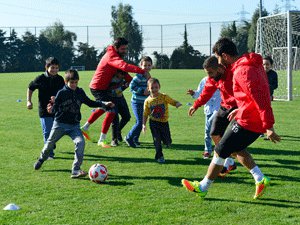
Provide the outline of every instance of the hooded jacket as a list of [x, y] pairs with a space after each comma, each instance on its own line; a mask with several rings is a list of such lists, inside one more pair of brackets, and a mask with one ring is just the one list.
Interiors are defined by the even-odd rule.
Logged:
[[199, 97], [194, 103], [193, 107], [197, 109], [208, 102], [218, 88], [220, 90], [221, 98], [221, 106], [227, 109], [236, 108], [237, 106], [233, 93], [233, 85], [232, 78], [233, 74], [232, 73], [230, 65], [226, 70], [224, 74], [219, 81], [216, 81], [212, 78], [208, 78], [203, 90]]
[[263, 60], [261, 56], [255, 53], [247, 53], [241, 57], [232, 65], [233, 79], [233, 88], [234, 96], [236, 100], [238, 108], [237, 114], [235, 118], [238, 123], [244, 128], [253, 132], [262, 133], [266, 132], [266, 129], [272, 128], [274, 123], [274, 117], [271, 106], [270, 95], [266, 72], [264, 71], [263, 64]]
[[[116, 73], [118, 69], [126, 72], [139, 73], [144, 74], [145, 71], [138, 67], [137, 66], [126, 63], [119, 55], [113, 46], [108, 46], [105, 54], [100, 61], [98, 65], [94, 75], [90, 83], [90, 87], [91, 89], [100, 90], [107, 90], [111, 81], [113, 77]], [[128, 74], [125, 75], [125, 80], [129, 83], [132, 79], [132, 77]]]

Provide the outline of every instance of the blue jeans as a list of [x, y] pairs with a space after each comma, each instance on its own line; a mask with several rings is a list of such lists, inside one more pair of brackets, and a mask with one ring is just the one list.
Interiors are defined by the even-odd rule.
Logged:
[[75, 155], [72, 168], [72, 172], [80, 170], [80, 167], [83, 161], [84, 151], [85, 145], [85, 141], [81, 132], [79, 124], [71, 124], [61, 123], [54, 121], [49, 137], [43, 148], [41, 153], [40, 158], [41, 159], [45, 161], [48, 158], [49, 154], [54, 147], [57, 141], [65, 135], [68, 135], [73, 141], [75, 145]]
[[[50, 134], [54, 119], [53, 117], [42, 117], [41, 116], [40, 121], [42, 128], [44, 143], [45, 144]], [[52, 151], [56, 148], [54, 146], [54, 149], [50, 151], [49, 156], [52, 157], [54, 156], [54, 151]]]
[[205, 118], [205, 139], [204, 137], [205, 143], [205, 147], [204, 151], [207, 152], [212, 153], [212, 140], [210, 135], [210, 131], [211, 129], [212, 123], [214, 116], [217, 112], [216, 110], [215, 112], [211, 114], [207, 114]]
[[136, 122], [129, 132], [127, 136], [127, 138], [133, 140], [134, 142], [138, 142], [139, 141], [139, 137], [142, 130], [143, 116], [143, 109], [144, 103], [139, 103], [131, 102], [132, 109], [135, 117], [136, 118]]

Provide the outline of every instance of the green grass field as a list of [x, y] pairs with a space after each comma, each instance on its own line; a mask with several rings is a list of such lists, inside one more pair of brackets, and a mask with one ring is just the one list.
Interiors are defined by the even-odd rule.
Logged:
[[[264, 173], [272, 179], [271, 186], [261, 200], [252, 200], [255, 188], [253, 179], [246, 169], [239, 165], [238, 170], [226, 177], [215, 181], [206, 198], [202, 200], [193, 193], [188, 193], [180, 184], [181, 178], [198, 179], [205, 175], [210, 160], [202, 159], [204, 131], [204, 118], [203, 109], [199, 109], [193, 117], [187, 117], [188, 103], [194, 101], [184, 93], [189, 88], [196, 88], [204, 73], [198, 70], [153, 70], [151, 74], [161, 80], [161, 91], [182, 102], [183, 106], [178, 109], [170, 107], [170, 123], [173, 145], [170, 149], [164, 149], [166, 164], [160, 165], [154, 161], [154, 149], [149, 128], [147, 133], [141, 137], [142, 147], [137, 149], [129, 149], [123, 142], [120, 147], [102, 150], [94, 143], [87, 141], [82, 169], [87, 170], [93, 163], [101, 163], [107, 166], [109, 171], [109, 181], [99, 186], [87, 178], [75, 180], [70, 178], [74, 147], [72, 142], [67, 136], [58, 142], [55, 160], [45, 162], [40, 171], [34, 171], [33, 165], [43, 146], [41, 129], [37, 109], [37, 91], [33, 95], [34, 110], [30, 111], [26, 109], [26, 91], [28, 83], [39, 73], [0, 74], [0, 87], [1, 91], [0, 102], [1, 117], [0, 144], [0, 209], [12, 202], [22, 207], [20, 211], [0, 211], [0, 224], [147, 224], [300, 224], [300, 148], [299, 119], [300, 99], [290, 102], [276, 101], [272, 103], [276, 121], [275, 127], [283, 142], [276, 144], [260, 139], [251, 145], [249, 150]], [[91, 97], [88, 87], [93, 72], [80, 72], [81, 78], [79, 85]], [[102, 120], [98, 120], [91, 128], [91, 133], [95, 139], [98, 138]], [[91, 109], [83, 105], [82, 110], [83, 124], [91, 113]], [[133, 117], [130, 122], [124, 129], [123, 134], [127, 134], [134, 121]], [[130, 92], [125, 90], [125, 94], [130, 104]]]

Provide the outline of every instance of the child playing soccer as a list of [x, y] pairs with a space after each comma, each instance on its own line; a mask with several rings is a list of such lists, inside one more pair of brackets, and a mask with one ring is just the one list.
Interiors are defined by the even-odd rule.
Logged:
[[165, 161], [162, 150], [162, 146], [161, 142], [163, 141], [165, 144], [170, 145], [172, 141], [171, 139], [171, 135], [169, 127], [168, 118], [168, 103], [174, 106], [177, 108], [181, 106], [181, 103], [171, 98], [168, 95], [159, 93], [160, 88], [160, 84], [158, 79], [154, 78], [150, 78], [147, 83], [148, 89], [150, 96], [146, 99], [144, 103], [143, 124], [142, 129], [144, 133], [146, 130], [146, 123], [149, 115], [151, 120], [149, 122], [152, 135], [156, 151], [155, 158], [159, 163], [165, 163]]
[[55, 98], [52, 102], [48, 104], [47, 108], [49, 113], [54, 113], [54, 121], [53, 126], [51, 130], [50, 135], [41, 152], [40, 156], [34, 165], [34, 169], [36, 170], [40, 169], [42, 165], [47, 158], [50, 152], [54, 147], [57, 141], [65, 135], [68, 135], [73, 141], [75, 145], [75, 155], [73, 163], [71, 178], [77, 178], [82, 177], [87, 175], [87, 173], [80, 169], [83, 160], [85, 143], [79, 124], [81, 119], [80, 109], [82, 102], [90, 107], [114, 107], [114, 103], [110, 102], [93, 101], [88, 98], [83, 90], [83, 89], [77, 87], [79, 79], [78, 71], [74, 70], [68, 70], [65, 74], [65, 81], [66, 85], [57, 94]]
[[273, 63], [273, 59], [269, 56], [267, 56], [263, 58], [263, 66], [267, 74], [269, 86], [271, 101], [273, 101], [273, 94], [275, 89], [277, 89], [278, 85], [278, 76], [276, 72], [272, 69]]
[[[203, 154], [203, 159], [207, 159], [211, 156], [212, 152], [212, 140], [210, 134], [211, 129], [213, 120], [218, 110], [219, 110], [221, 101], [220, 90], [217, 89], [214, 93], [212, 97], [206, 102], [204, 106], [205, 122], [205, 138], [204, 136], [205, 144], [205, 148]], [[196, 91], [189, 89], [186, 94], [190, 94], [193, 98], [198, 98], [202, 92], [206, 83], [208, 76], [205, 76], [200, 82]]]
[[[47, 111], [47, 105], [52, 97], [50, 96], [55, 96], [60, 89], [64, 87], [64, 80], [62, 76], [58, 75], [59, 67], [59, 61], [53, 57], [49, 57], [46, 61], [45, 67], [46, 71], [42, 74], [38, 76], [32, 81], [30, 83], [27, 90], [27, 109], [31, 110], [33, 108], [32, 99], [32, 95], [35, 90], [38, 89], [39, 114], [43, 133], [44, 143], [46, 143], [50, 133], [53, 124], [54, 118], [53, 114], [49, 114]], [[53, 149], [50, 152], [48, 159], [54, 159], [54, 154]]]
[[[136, 119], [136, 122], [129, 132], [127, 136], [125, 138], [126, 143], [131, 147], [135, 148], [140, 146], [139, 137], [142, 130], [143, 118], [143, 111], [144, 103], [145, 99], [149, 96], [149, 92], [147, 88], [147, 82], [150, 77], [150, 76], [143, 74], [137, 74], [133, 79], [130, 84], [130, 90], [132, 93], [131, 103], [132, 109]], [[152, 66], [152, 59], [148, 56], [144, 56], [141, 60], [140, 65], [142, 69], [148, 72], [151, 70]]]
[[[125, 81], [125, 77], [127, 73], [121, 70], [117, 70], [117, 72], [112, 79], [111, 84], [110, 82], [109, 88], [112, 92], [108, 95], [112, 97], [112, 101], [115, 105], [115, 109], [116, 115], [112, 123], [112, 137], [111, 146], [114, 147], [118, 146], [118, 141], [122, 141], [122, 137], [121, 132], [122, 130], [129, 121], [131, 117], [130, 114], [127, 102], [123, 94], [123, 91], [127, 88], [129, 84]], [[119, 114], [121, 117], [121, 121], [119, 121]]]

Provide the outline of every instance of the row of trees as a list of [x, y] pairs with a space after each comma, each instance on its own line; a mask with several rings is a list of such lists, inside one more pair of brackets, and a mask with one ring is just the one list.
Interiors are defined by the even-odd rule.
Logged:
[[[65, 29], [61, 22], [55, 22], [53, 26], [50, 26], [40, 32], [38, 37], [27, 31], [20, 39], [14, 29], [8, 38], [4, 31], [0, 30], [0, 72], [29, 71], [39, 71], [43, 69], [45, 59], [50, 56], [55, 56], [61, 60], [61, 69], [66, 69], [71, 65], [84, 65], [87, 70], [94, 70], [105, 51], [99, 52], [92, 46], [90, 46], [86, 43], [79, 42], [75, 48], [74, 43], [77, 38], [76, 34]], [[111, 34], [112, 39], [122, 36], [129, 40], [129, 51], [126, 57], [126, 61], [137, 64], [141, 55], [143, 48], [143, 43], [142, 32], [139, 25], [133, 18], [133, 10], [130, 5], [121, 3], [117, 7], [112, 5], [111, 18], [111, 23], [112, 27]], [[188, 42], [188, 34], [185, 26], [182, 45], [175, 49], [170, 57], [164, 54], [153, 52], [155, 65], [154, 66], [158, 68], [172, 68], [176, 69], [185, 68], [189, 69], [198, 68], [202, 68], [203, 62], [207, 56], [196, 50]], [[222, 28], [220, 36], [231, 38], [237, 45], [240, 54], [249, 51], [254, 51], [256, 34], [256, 22], [259, 16], [257, 8], [250, 23], [246, 21], [238, 26], [235, 22]], [[263, 10], [263, 15], [268, 15], [267, 11]]]
[[45, 59], [51, 56], [55, 56], [60, 59], [62, 68], [65, 69], [74, 64], [81, 65], [85, 65], [87, 69], [95, 69], [99, 59], [97, 51], [93, 46], [90, 46], [86, 43], [79, 42], [77, 48], [73, 47], [77, 37], [75, 33], [65, 30], [63, 24], [57, 21], [53, 26], [49, 26], [45, 30], [41, 31], [40, 35], [37, 37], [28, 31], [20, 38], [18, 36], [14, 29], [8, 38], [5, 37], [6, 33], [0, 30], [0, 72], [11, 72], [18, 71], [22, 72], [27, 71], [39, 71], [43, 70]]

